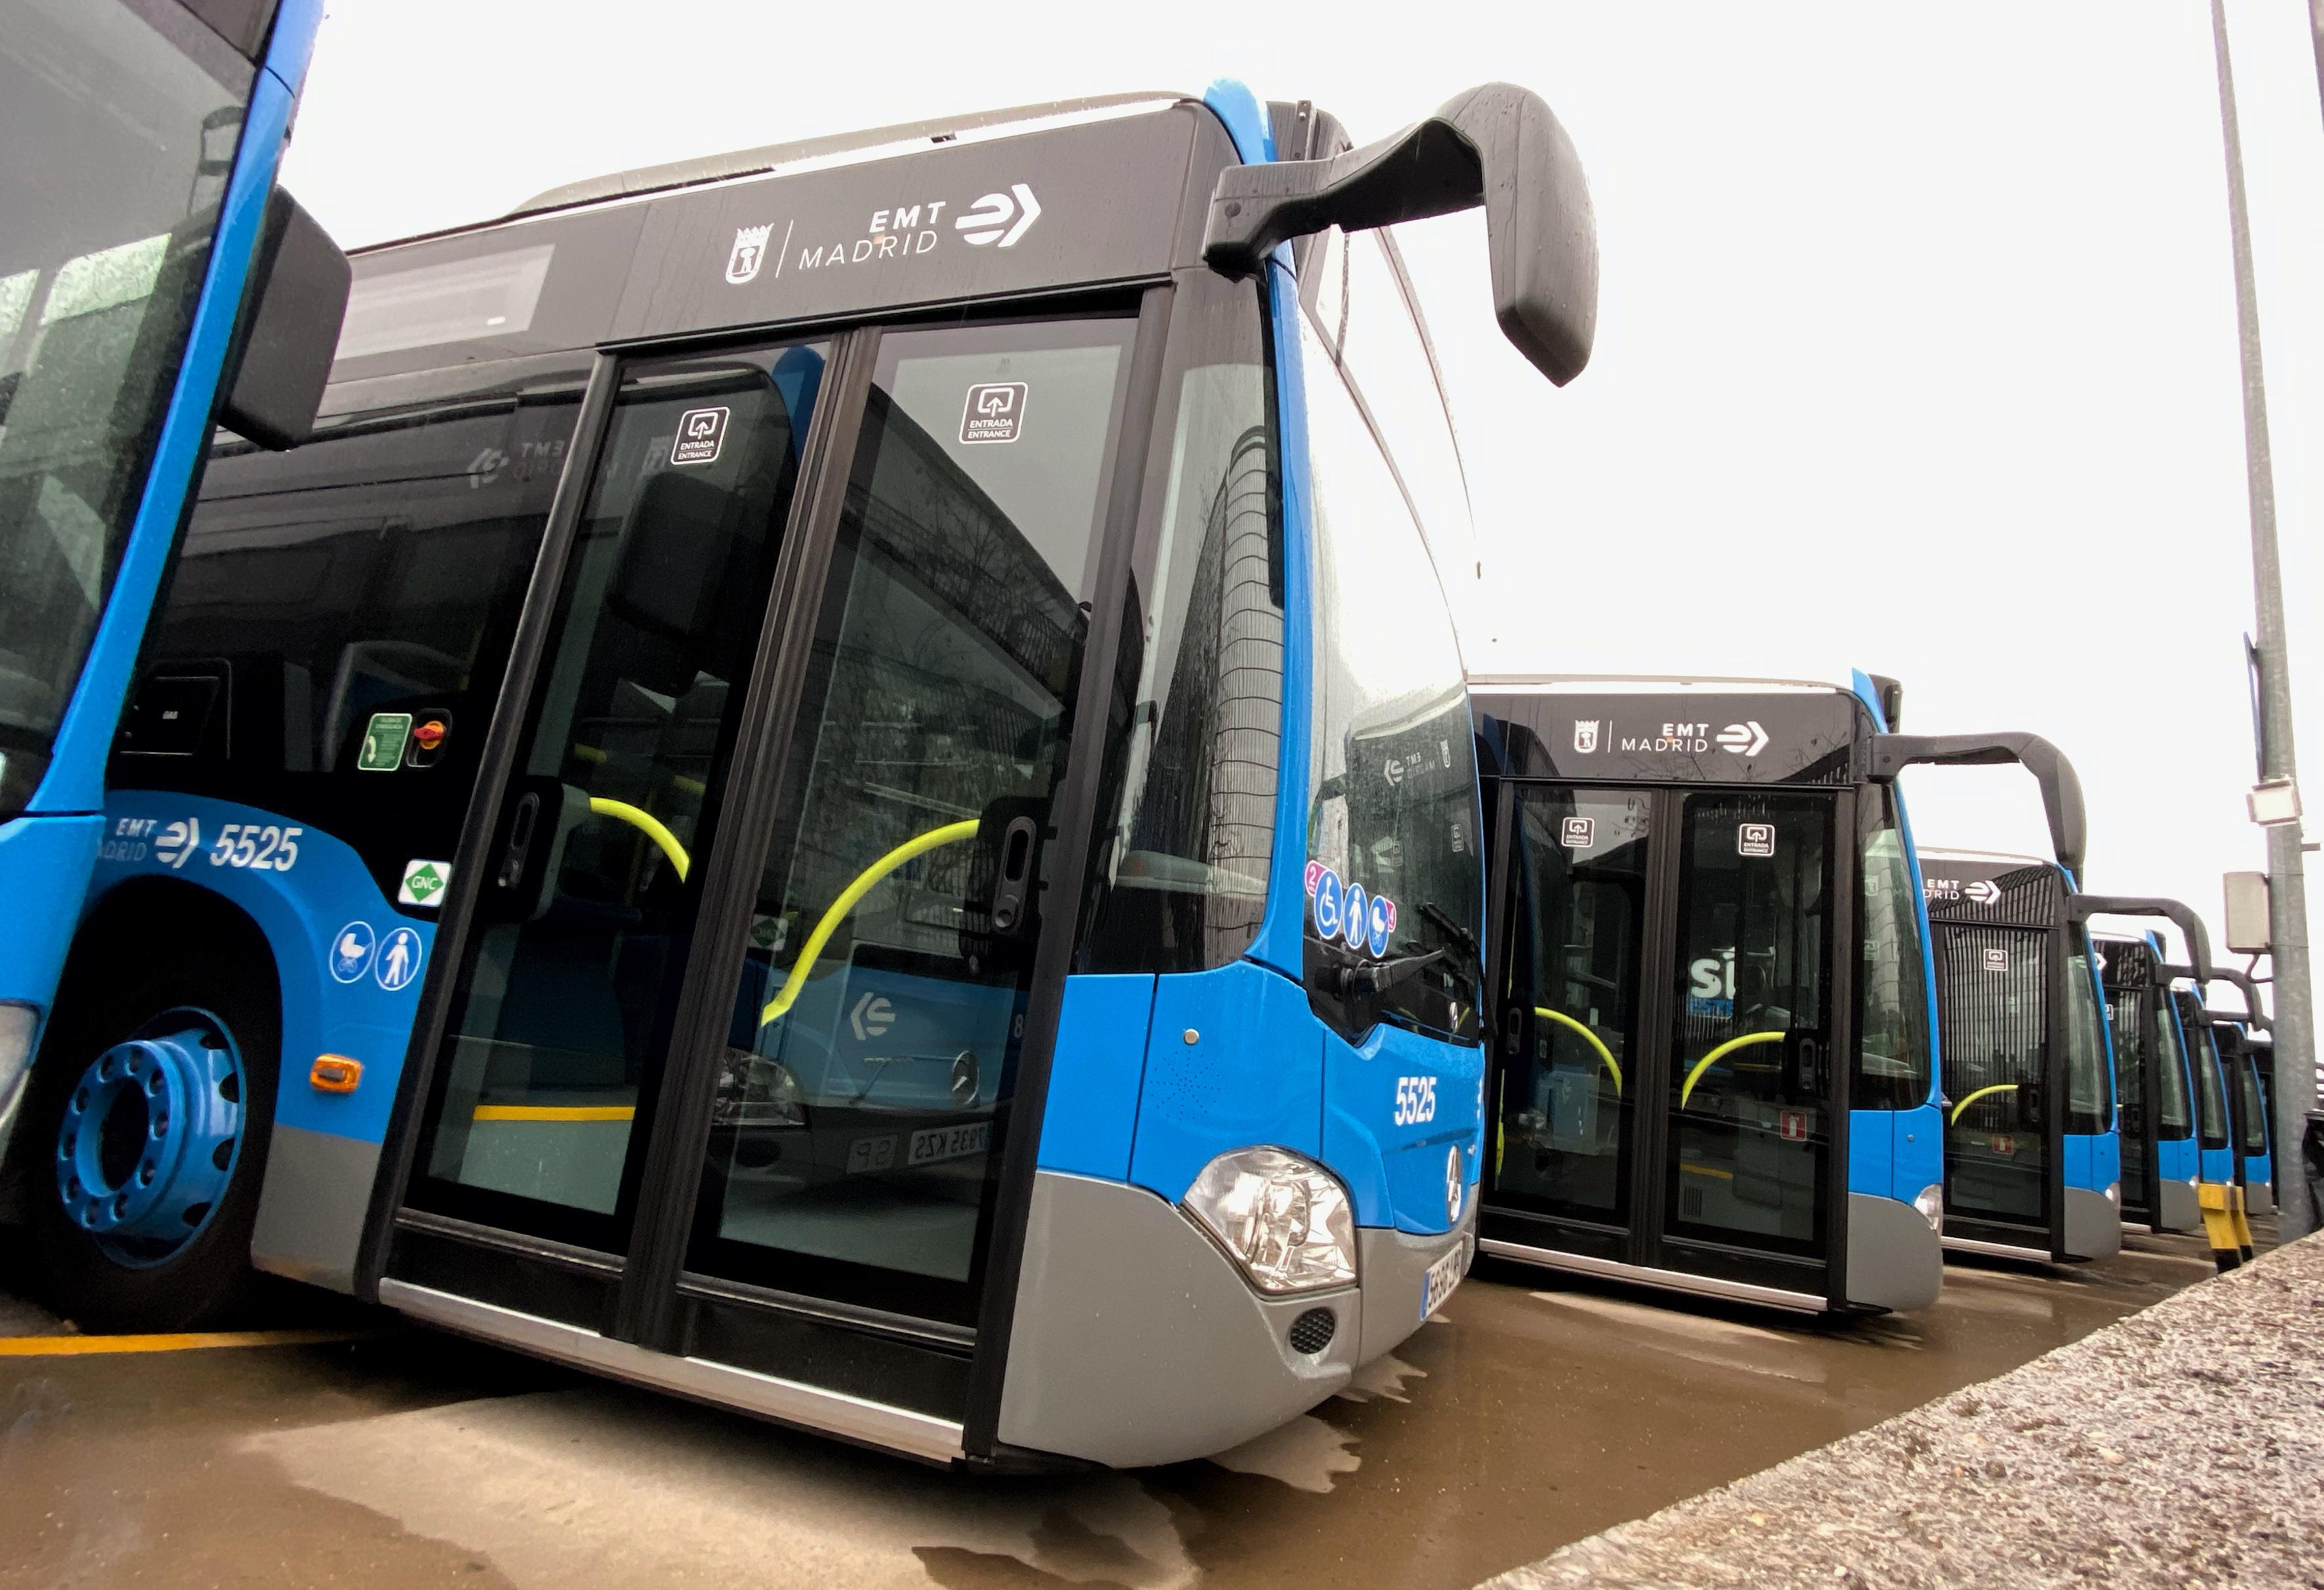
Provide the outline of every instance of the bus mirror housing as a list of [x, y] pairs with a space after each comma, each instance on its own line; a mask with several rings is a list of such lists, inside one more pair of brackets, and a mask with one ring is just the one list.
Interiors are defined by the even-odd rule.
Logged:
[[2016, 763], [2034, 776], [2041, 788], [2056, 861], [2079, 880], [2086, 846], [2087, 821], [2082, 792], [2075, 768], [2061, 750], [2042, 736], [2027, 733], [1984, 735], [1912, 736], [1893, 733], [1872, 736], [1868, 742], [1871, 765], [1869, 777], [1892, 782], [1905, 767], [1914, 765], [1975, 765]]
[[2078, 925], [2097, 915], [2141, 915], [2166, 917], [2177, 926], [2186, 941], [2196, 981], [2207, 982], [2221, 975], [2212, 968], [2207, 931], [2201, 919], [2190, 907], [2176, 900], [2160, 897], [2126, 896], [2078, 893], [2069, 897], [2068, 919]]
[[1554, 383], [1563, 386], [1585, 368], [1594, 342], [1599, 260], [1593, 213], [1581, 162], [1563, 128], [1540, 97], [1515, 84], [1491, 83], [1463, 92], [1428, 116], [1391, 136], [1326, 159], [1237, 165], [1222, 171], [1210, 203], [1204, 247], [1205, 263], [1231, 278], [1257, 275], [1277, 244], [1336, 225], [1351, 232], [1484, 207], [1496, 316], [1507, 337]]
[[280, 451], [299, 446], [309, 437], [337, 345], [352, 281], [352, 265], [334, 240], [286, 190], [277, 186], [269, 198], [242, 316], [228, 354], [218, 423], [263, 447]]
[[2243, 1019], [2245, 1025], [2255, 1031], [2272, 1033], [2272, 1024], [2265, 1011], [2256, 981], [2247, 972], [2226, 967], [2214, 967], [2211, 975], [2214, 979], [2227, 981], [2242, 992], [2246, 999], [2246, 1013]]
[[1887, 731], [1892, 732], [1901, 730], [1901, 717], [1904, 695], [1904, 688], [1900, 681], [1891, 676], [1874, 674], [1867, 676], [1873, 686]]

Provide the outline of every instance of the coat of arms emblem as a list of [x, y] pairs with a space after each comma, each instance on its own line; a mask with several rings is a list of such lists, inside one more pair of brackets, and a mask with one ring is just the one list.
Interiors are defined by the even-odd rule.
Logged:
[[1599, 749], [1600, 720], [1575, 721], [1573, 731], [1573, 748], [1576, 753], [1593, 754]]
[[732, 284], [744, 284], [754, 279], [761, 267], [771, 228], [770, 225], [738, 228], [724, 274], [725, 280]]

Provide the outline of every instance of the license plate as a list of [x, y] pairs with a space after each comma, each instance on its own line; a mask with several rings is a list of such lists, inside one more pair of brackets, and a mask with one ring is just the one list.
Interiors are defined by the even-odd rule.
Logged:
[[1452, 1250], [1430, 1265], [1425, 1275], [1420, 1316], [1424, 1321], [1435, 1312], [1454, 1290], [1462, 1276], [1463, 1247], [1457, 1245]]
[[991, 1126], [989, 1121], [971, 1124], [920, 1130], [911, 1135], [908, 1154], [908, 1165], [918, 1166], [982, 1153], [989, 1144]]
[[857, 1138], [851, 1142], [846, 1169], [849, 1174], [858, 1174], [892, 1169], [896, 1139], [893, 1135]]

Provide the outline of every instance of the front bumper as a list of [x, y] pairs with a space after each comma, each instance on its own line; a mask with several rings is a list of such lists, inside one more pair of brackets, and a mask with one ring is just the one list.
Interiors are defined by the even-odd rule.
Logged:
[[[1357, 1284], [1278, 1300], [1257, 1294], [1222, 1251], [1176, 1208], [1143, 1188], [1044, 1170], [1037, 1177], [1011, 1334], [998, 1435], [1007, 1444], [1124, 1468], [1180, 1461], [1223, 1451], [1276, 1428], [1342, 1388], [1359, 1365], [1386, 1353], [1417, 1328], [1427, 1267], [1454, 1251], [1473, 1253], [1473, 1226], [1433, 1237], [1360, 1227]], [[1295, 1346], [1322, 1336], [1316, 1313], [1330, 1314], [1330, 1339], [1311, 1352]]]

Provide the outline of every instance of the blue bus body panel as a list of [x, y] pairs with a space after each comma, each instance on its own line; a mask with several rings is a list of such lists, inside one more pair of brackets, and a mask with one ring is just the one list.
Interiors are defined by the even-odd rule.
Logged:
[[[1221, 1152], [1270, 1144], [1314, 1158], [1323, 1158], [1320, 1133], [1323, 1093], [1323, 1033], [1302, 987], [1252, 961], [1240, 961], [1211, 970], [1159, 977], [1156, 982], [1130, 1179], [1173, 1201], [1178, 1200], [1204, 1166]], [[1336, 1162], [1332, 1167], [1347, 1178], [1351, 1167]]]
[[[90, 813], [79, 815], [27, 815], [0, 825], [0, 890], [14, 905], [0, 917], [0, 998], [48, 1007], [68, 953], [79, 901], [85, 895], [97, 851], [103, 817]], [[0, 1092], [10, 1079], [0, 1077]]]
[[1942, 1186], [1943, 1114], [1941, 1107], [1933, 1103], [1895, 1114], [1895, 1196], [1908, 1202], [1930, 1186]]
[[1070, 976], [1065, 982], [1053, 1054], [1038, 1162], [1041, 1169], [1120, 1181], [1129, 1180], [1145, 1068], [1146, 1042], [1156, 997], [1157, 977], [1146, 974]]
[[2200, 1150], [2200, 1177], [2202, 1181], [2224, 1184], [2234, 1181], [2234, 1153], [2231, 1146], [2216, 1149], [2205, 1148]]
[[2199, 1152], [2193, 1138], [2158, 1141], [2157, 1145], [2157, 1174], [2162, 1180], [2183, 1181], [2197, 1177], [2199, 1165]]
[[[253, 808], [197, 796], [143, 791], [116, 792], [108, 804], [104, 844], [90, 891], [92, 903], [131, 878], [167, 878], [198, 884], [241, 907], [263, 933], [274, 954], [283, 1005], [277, 1124], [377, 1144], [384, 1138], [435, 930], [434, 924], [406, 916], [392, 906], [356, 853], [341, 841]], [[295, 860], [287, 870], [233, 864], [222, 857], [218, 839], [233, 824], [297, 830]], [[315, 1057], [325, 1052], [351, 1057], [363, 1064], [360, 1084], [349, 1093], [323, 1093], [304, 1082]], [[352, 937], [352, 953], [334, 953]]]
[[1849, 1123], [1848, 1190], [1853, 1193], [1886, 1198], [1895, 1196], [1895, 1135], [1896, 1112], [1883, 1110], [1850, 1110]]
[[[1359, 1223], [1424, 1234], [1440, 1234], [1455, 1227], [1474, 1200], [1471, 1191], [1481, 1173], [1483, 1049], [1465, 1049], [1383, 1024], [1374, 1028], [1359, 1048], [1326, 1030], [1323, 1037], [1325, 1104], [1323, 1129], [1323, 1158], [1350, 1181]], [[1448, 1161], [1456, 1147], [1461, 1153], [1458, 1208], [1449, 1193], [1454, 1172]]]

